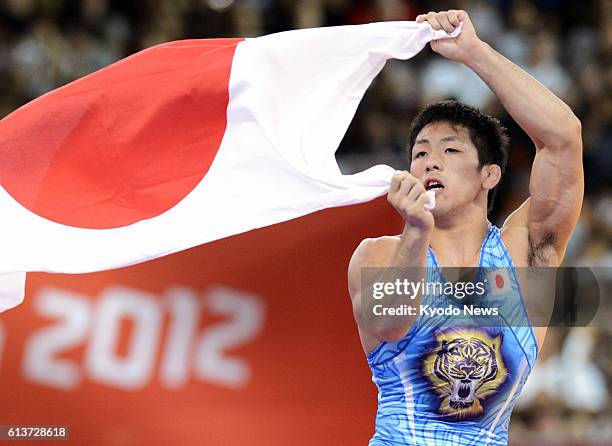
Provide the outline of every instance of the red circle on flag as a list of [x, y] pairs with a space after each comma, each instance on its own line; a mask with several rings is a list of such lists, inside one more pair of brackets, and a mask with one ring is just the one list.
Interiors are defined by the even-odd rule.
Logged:
[[208, 171], [218, 151], [226, 129], [229, 79], [235, 47], [241, 39], [212, 39], [172, 42], [150, 48], [43, 96], [19, 109], [0, 122], [0, 167], [2, 186], [19, 203], [39, 216], [68, 226], [101, 229], [121, 227], [162, 214], [177, 204], [198, 185]]
[[497, 274], [495, 278], [496, 286], [499, 288], [503, 288], [505, 284], [503, 277], [499, 274]]

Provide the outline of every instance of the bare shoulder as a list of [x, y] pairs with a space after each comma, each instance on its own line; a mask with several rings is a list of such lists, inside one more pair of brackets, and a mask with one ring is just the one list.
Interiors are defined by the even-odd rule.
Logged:
[[501, 229], [501, 235], [503, 242], [511, 256], [515, 265], [519, 267], [528, 266], [529, 254], [529, 227], [528, 227], [530, 207], [530, 199], [526, 199], [515, 211], [511, 213], [505, 221]]
[[[539, 266], [548, 266], [557, 261], [556, 254], [551, 247], [535, 246], [529, 232], [529, 214], [532, 200], [528, 199], [507, 218], [501, 230], [502, 239], [513, 261], [514, 265], [518, 267]], [[527, 279], [525, 275], [525, 268], [519, 268], [519, 279], [524, 295], [528, 315], [532, 317], [536, 314], [551, 314], [554, 306], [554, 299], [545, 299], [547, 289], [538, 286], [536, 293], [538, 299], [532, 299], [534, 285], [541, 285], [536, 281]], [[533, 327], [540, 349], [543, 344], [547, 331], [547, 326], [535, 326]]]
[[369, 238], [362, 240], [354, 252], [349, 264], [348, 271], [348, 287], [353, 309], [353, 313], [358, 326], [358, 330], [362, 346], [366, 354], [373, 350], [381, 341], [378, 337], [370, 333], [362, 327], [360, 320], [362, 315], [360, 294], [361, 292], [361, 271], [363, 267], [370, 267], [385, 266], [389, 265], [396, 248], [400, 241], [400, 236], [385, 236], [376, 238]]
[[348, 267], [348, 273], [349, 291], [352, 297], [356, 294], [355, 291], [359, 289], [361, 278], [361, 268], [366, 267], [388, 266], [388, 265], [397, 246], [400, 240], [400, 236], [383, 236], [381, 237], [364, 239], [360, 243], [353, 254]]
[[400, 236], [383, 236], [381, 237], [363, 239], [356, 249], [351, 260], [355, 259], [359, 261], [360, 265], [358, 266], [380, 266], [388, 261], [400, 240]]

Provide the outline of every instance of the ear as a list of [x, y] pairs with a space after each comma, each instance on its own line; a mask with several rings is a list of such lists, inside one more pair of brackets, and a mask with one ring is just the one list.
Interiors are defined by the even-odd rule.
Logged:
[[482, 187], [488, 190], [493, 189], [499, 182], [501, 178], [501, 169], [499, 165], [495, 164], [489, 164], [482, 167], [481, 173], [482, 181]]

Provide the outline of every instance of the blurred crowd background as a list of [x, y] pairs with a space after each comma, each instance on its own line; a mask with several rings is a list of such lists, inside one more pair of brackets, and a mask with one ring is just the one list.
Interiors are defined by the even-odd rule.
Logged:
[[[612, 0], [491, 0], [487, 1], [347, 0], [25, 0], [1, 0], [0, 5], [0, 117], [44, 93], [146, 47], [166, 41], [187, 38], [254, 36], [298, 28], [352, 24], [391, 20], [412, 20], [417, 14], [452, 8], [467, 9], [480, 37], [522, 67], [566, 101], [582, 121], [583, 130], [586, 195], [581, 219], [565, 257], [567, 265], [600, 266], [609, 292], [612, 228]], [[371, 86], [337, 154], [341, 167], [347, 174], [381, 162], [405, 168], [405, 141], [411, 118], [428, 102], [451, 98], [462, 100], [502, 119], [512, 138], [509, 171], [501, 187], [491, 220], [498, 224], [527, 197], [529, 172], [534, 149], [528, 137], [513, 123], [490, 90], [467, 67], [442, 59], [427, 49], [409, 62], [391, 61]], [[511, 445], [562, 444], [583, 445], [612, 444], [612, 330], [604, 328], [553, 329], [511, 421]]]

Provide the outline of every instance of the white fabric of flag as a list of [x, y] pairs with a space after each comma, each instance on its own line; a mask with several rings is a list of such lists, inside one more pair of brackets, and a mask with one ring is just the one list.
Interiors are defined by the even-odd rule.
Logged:
[[[206, 107], [207, 90], [201, 85], [208, 68], [218, 70], [217, 49], [194, 59], [194, 50], [221, 44], [214, 39], [171, 42], [143, 51], [33, 101], [0, 121], [1, 158], [0, 165], [0, 274], [4, 274], [0, 292], [0, 310], [14, 306], [23, 300], [23, 271], [78, 273], [98, 271], [131, 265], [236, 234], [296, 218], [326, 208], [361, 203], [385, 194], [395, 170], [382, 164], [352, 175], [342, 175], [334, 155], [368, 86], [390, 58], [410, 59], [432, 40], [457, 36], [434, 30], [426, 23], [387, 22], [371, 24], [298, 30], [224, 43], [233, 46], [229, 60], [226, 104]], [[188, 184], [191, 177], [198, 179], [166, 204], [155, 203], [155, 190], [166, 190], [155, 179], [167, 162], [148, 159], [146, 165], [133, 164], [139, 157], [134, 148], [163, 146], [168, 156], [182, 157], [186, 146], [193, 146], [197, 157], [198, 142], [208, 139], [196, 125], [181, 129], [177, 109], [188, 121], [190, 104], [198, 104], [198, 111], [223, 118], [225, 127], [198, 177], [198, 164], [180, 178], [159, 180], [171, 184]], [[95, 156], [87, 143], [89, 137], [103, 156], [116, 156], [106, 164], [113, 170], [124, 158], [134, 165], [130, 173], [110, 174], [105, 178], [113, 192], [104, 207], [96, 208], [97, 195], [89, 192], [88, 172], [96, 173], [95, 165], [63, 185], [61, 175], [76, 174], [78, 163], [72, 163], [69, 156]], [[45, 207], [41, 196], [57, 197], [56, 191], [65, 192], [68, 200], [83, 191], [84, 202], [52, 204], [57, 208]], [[176, 82], [157, 81], [148, 92], [137, 89], [165, 69], [160, 61], [169, 60], [168, 76]], [[134, 109], [139, 103], [150, 104], [164, 93], [163, 104], [147, 110]], [[139, 187], [129, 181], [146, 171], [146, 186]], [[173, 138], [191, 141], [172, 147]], [[125, 220], [111, 218], [125, 212]], [[83, 147], [70, 146], [71, 138]], [[45, 175], [54, 173], [53, 184]], [[122, 112], [120, 123], [112, 120]], [[139, 79], [139, 67], [146, 71]], [[98, 85], [110, 85], [108, 92]], [[99, 126], [95, 118], [105, 119]], [[65, 163], [55, 169], [53, 163]]]

